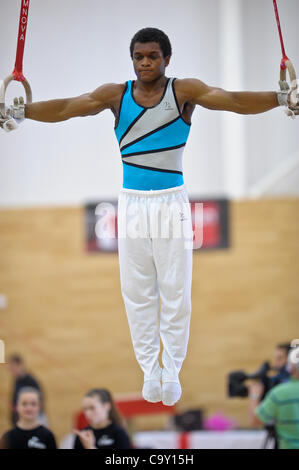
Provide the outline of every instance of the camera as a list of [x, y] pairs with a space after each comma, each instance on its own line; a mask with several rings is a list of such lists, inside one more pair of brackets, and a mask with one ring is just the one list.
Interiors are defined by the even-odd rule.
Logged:
[[268, 374], [270, 370], [276, 370], [271, 368], [270, 364], [266, 360], [255, 373], [248, 374], [243, 371], [234, 371], [228, 374], [228, 397], [248, 397], [248, 389], [244, 382], [249, 379], [260, 380], [264, 383], [265, 387], [265, 393], [271, 388], [270, 383], [270, 378]]

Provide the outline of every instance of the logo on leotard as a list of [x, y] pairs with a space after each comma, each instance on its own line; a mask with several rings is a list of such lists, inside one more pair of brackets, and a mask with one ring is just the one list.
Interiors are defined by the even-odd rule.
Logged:
[[45, 449], [46, 447], [46, 445], [40, 442], [38, 437], [34, 436], [28, 441], [28, 447], [30, 448]]
[[170, 105], [172, 104], [166, 101], [164, 106], [164, 110], [171, 110], [175, 109]]
[[98, 439], [98, 445], [111, 445], [115, 443], [114, 439], [109, 437], [110, 436], [104, 435], [102, 437]]
[[180, 211], [180, 221], [188, 220], [187, 216], [186, 218], [184, 212]]

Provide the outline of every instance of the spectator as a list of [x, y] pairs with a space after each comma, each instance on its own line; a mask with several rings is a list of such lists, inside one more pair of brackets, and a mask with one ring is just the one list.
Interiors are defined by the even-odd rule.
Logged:
[[131, 442], [129, 436], [124, 428], [124, 423], [117, 410], [112, 397], [109, 391], [105, 389], [92, 389], [83, 397], [83, 410], [86, 418], [91, 425], [80, 431], [74, 430], [76, 436], [73, 448], [78, 449], [128, 449], [132, 448]]
[[274, 352], [272, 364], [272, 369], [276, 370], [277, 374], [269, 378], [268, 391], [274, 386], [284, 382], [289, 379], [290, 375], [288, 368], [288, 355], [291, 349], [290, 343], [281, 343], [276, 346]]
[[41, 400], [40, 393], [36, 388], [30, 387], [25, 387], [19, 391], [17, 398], [17, 403], [16, 407], [19, 418], [14, 428], [4, 434], [0, 442], [0, 449], [57, 449], [56, 442], [53, 433], [39, 422], [39, 416]]
[[[288, 355], [288, 367], [290, 374], [289, 380], [274, 387], [267, 393], [264, 399], [254, 411], [252, 415], [252, 424], [258, 426], [267, 423], [274, 423], [278, 439], [278, 449], [299, 449], [299, 347], [291, 349]], [[256, 381], [255, 388], [256, 395], [261, 394], [261, 384]]]
[[18, 420], [18, 416], [16, 410], [17, 397], [19, 390], [25, 387], [32, 387], [36, 389], [40, 392], [41, 402], [39, 419], [41, 424], [47, 425], [47, 418], [45, 414], [44, 394], [42, 390], [41, 386], [33, 375], [28, 373], [25, 367], [24, 361], [22, 357], [18, 354], [14, 354], [9, 357], [8, 362], [8, 367], [10, 371], [14, 378], [14, 384], [12, 393], [11, 404], [11, 419], [12, 425], [15, 425]]
[[[257, 406], [263, 399], [269, 390], [275, 386], [288, 380], [290, 376], [290, 374], [287, 366], [288, 354], [291, 348], [290, 343], [281, 343], [276, 346], [273, 355], [273, 360], [271, 364], [271, 369], [277, 372], [276, 374], [271, 376], [267, 375], [260, 380], [260, 385], [256, 385], [255, 381], [248, 384], [249, 400], [249, 412], [252, 417], [254, 412], [254, 411]], [[266, 425], [266, 429], [268, 430], [268, 437], [275, 440], [275, 448], [278, 449], [278, 442], [274, 427], [270, 425]]]

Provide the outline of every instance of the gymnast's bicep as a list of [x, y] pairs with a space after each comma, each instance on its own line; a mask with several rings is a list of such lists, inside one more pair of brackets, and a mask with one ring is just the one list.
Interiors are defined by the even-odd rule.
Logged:
[[87, 93], [71, 99], [68, 104], [68, 108], [66, 111], [67, 114], [78, 116], [88, 116], [97, 114], [102, 111], [106, 109], [113, 109], [114, 105], [117, 100], [118, 96], [121, 92], [120, 85], [110, 83], [102, 85], [91, 92]]
[[186, 101], [187, 101], [193, 105], [200, 105], [206, 108], [214, 110], [223, 110], [232, 111], [234, 107], [233, 93], [225, 90], [221, 88], [217, 87], [210, 86], [200, 80], [196, 79], [182, 79], [184, 80], [179, 80], [178, 85], [180, 92]]

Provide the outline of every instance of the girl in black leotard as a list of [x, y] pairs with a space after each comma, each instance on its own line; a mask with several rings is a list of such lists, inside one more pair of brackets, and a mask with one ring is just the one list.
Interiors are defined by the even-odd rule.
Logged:
[[102, 448], [109, 449], [129, 449], [133, 447], [124, 426], [124, 422], [118, 412], [111, 394], [107, 389], [92, 389], [83, 397], [83, 409], [85, 416], [91, 425], [80, 431], [74, 430], [76, 436], [73, 447], [75, 449], [98, 449]]
[[38, 418], [40, 410], [41, 402], [40, 394], [38, 390], [32, 387], [24, 387], [19, 391], [16, 408], [19, 418], [14, 428], [4, 434], [0, 442], [0, 448], [5, 449], [57, 449], [55, 437], [51, 431], [39, 423]]

